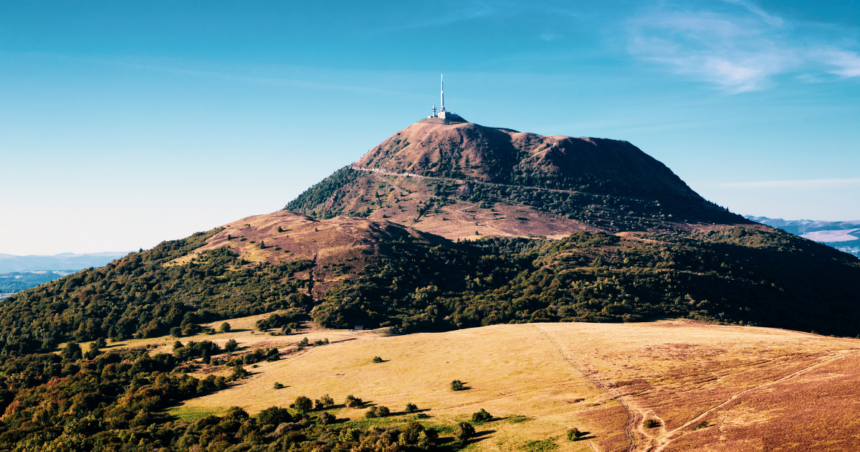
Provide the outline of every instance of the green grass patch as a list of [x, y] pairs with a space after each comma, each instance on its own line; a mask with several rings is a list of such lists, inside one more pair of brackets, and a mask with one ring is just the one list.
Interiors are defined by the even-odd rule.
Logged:
[[188, 422], [211, 415], [219, 415], [225, 412], [225, 410], [221, 408], [190, 407], [184, 406], [180, 406], [168, 410], [168, 414], [172, 415], [182, 421]]
[[512, 415], [505, 418], [504, 419], [504, 420], [510, 423], [515, 424], [534, 420], [534, 418], [526, 417], [528, 416], [518, 415]]
[[519, 447], [519, 450], [526, 452], [550, 452], [555, 450], [559, 447], [552, 438], [544, 440], [538, 441], [529, 441]]

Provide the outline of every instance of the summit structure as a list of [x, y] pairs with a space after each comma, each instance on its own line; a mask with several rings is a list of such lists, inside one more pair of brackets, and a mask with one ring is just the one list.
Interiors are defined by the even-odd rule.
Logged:
[[456, 121], [465, 121], [462, 117], [450, 111], [445, 107], [444, 100], [444, 77], [445, 76], [441, 75], [441, 80], [440, 99], [441, 105], [437, 114], [436, 105], [433, 105], [432, 110], [432, 114], [426, 119], [436, 119]]

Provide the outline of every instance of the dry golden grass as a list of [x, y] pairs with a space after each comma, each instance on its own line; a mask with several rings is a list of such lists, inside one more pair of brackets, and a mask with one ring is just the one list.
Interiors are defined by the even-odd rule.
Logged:
[[[860, 341], [772, 329], [709, 325], [696, 322], [676, 321], [636, 324], [592, 324], [582, 323], [501, 325], [442, 333], [389, 337], [374, 331], [354, 332], [317, 328], [290, 336], [270, 336], [248, 330], [260, 316], [229, 321], [237, 332], [197, 337], [221, 342], [233, 337], [246, 349], [276, 346], [287, 352], [304, 336], [312, 341], [327, 338], [333, 343], [287, 355], [281, 361], [258, 363], [250, 378], [226, 390], [187, 402], [171, 412], [187, 419], [220, 412], [230, 406], [240, 406], [253, 413], [274, 405], [287, 406], [300, 394], [316, 398], [328, 393], [340, 404], [349, 393], [399, 413], [408, 401], [427, 411], [436, 425], [453, 425], [482, 408], [501, 419], [478, 427], [487, 433], [471, 448], [491, 450], [521, 450], [545, 447], [551, 440], [562, 450], [860, 450], [860, 423], [855, 416], [860, 405]], [[564, 437], [571, 426], [590, 433], [587, 440], [573, 443]], [[364, 410], [342, 408], [337, 413], [339, 418], [362, 419]], [[173, 343], [173, 338], [130, 341], [125, 346]], [[455, 392], [450, 389], [450, 381], [460, 379], [471, 389]], [[644, 428], [646, 418], [660, 421], [658, 428]], [[287, 386], [282, 390], [273, 389], [275, 381]], [[372, 363], [373, 356], [381, 356], [386, 362]]]

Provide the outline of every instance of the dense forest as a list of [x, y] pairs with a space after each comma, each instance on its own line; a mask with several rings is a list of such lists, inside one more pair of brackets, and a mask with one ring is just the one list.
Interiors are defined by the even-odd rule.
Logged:
[[434, 262], [446, 265], [453, 256], [414, 257], [404, 253], [402, 262], [393, 262], [327, 294], [313, 312], [314, 319], [326, 326], [347, 327], [353, 322], [374, 326], [390, 326], [401, 332], [440, 330], [503, 323], [577, 321], [624, 322], [683, 317], [713, 322], [777, 327], [854, 337], [860, 333], [860, 262], [854, 257], [783, 232], [734, 227], [702, 234], [648, 234], [629, 239], [608, 234], [581, 232], [560, 240], [494, 238], [458, 244], [462, 254], [478, 256], [478, 265], [469, 266], [469, 274], [451, 273], [452, 279], [464, 278], [444, 286], [428, 285], [412, 291], [391, 283], [417, 277], [411, 268]]
[[197, 333], [199, 323], [293, 308], [305, 312], [326, 327], [392, 327], [395, 332], [436, 331], [497, 323], [544, 321], [630, 322], [666, 317], [684, 317], [716, 322], [769, 326], [847, 336], [860, 334], [860, 262], [854, 257], [783, 232], [733, 226], [704, 233], [639, 234], [635, 237], [621, 237], [600, 232], [579, 232], [561, 240], [510, 238], [488, 238], [471, 242], [425, 241], [403, 233], [377, 245], [381, 250], [355, 278], [341, 281], [315, 300], [308, 295], [309, 280], [295, 275], [314, 266], [304, 259], [282, 264], [247, 263], [225, 247], [204, 252], [184, 265], [170, 262], [202, 245], [215, 231], [197, 234], [187, 239], [163, 243], [151, 250], [135, 253], [102, 268], [85, 270], [0, 301], [0, 353], [12, 355], [52, 351], [61, 342], [160, 336], [172, 331]]
[[304, 289], [308, 281], [291, 278], [294, 273], [307, 268], [310, 262], [300, 261], [274, 266], [259, 267], [243, 261], [234, 253], [224, 248], [207, 252], [185, 265], [168, 265], [170, 261], [203, 245], [206, 239], [219, 231], [214, 230], [177, 241], [164, 242], [151, 250], [135, 253], [97, 269], [88, 269], [7, 298], [0, 301], [0, 349], [7, 354], [21, 354], [53, 351], [58, 344], [69, 340], [88, 341], [101, 337], [115, 340], [166, 335], [172, 328], [194, 329], [196, 324], [218, 319], [257, 314], [290, 307], [312, 307]]
[[[170, 451], [345, 452], [349, 451], [388, 452], [435, 450], [440, 439], [434, 429], [416, 421], [378, 427], [355, 425], [340, 421], [328, 411], [339, 406], [327, 395], [318, 399], [316, 406], [306, 397], [299, 397], [293, 407], [270, 407], [251, 417], [242, 408], [231, 408], [222, 416], [211, 415], [191, 421], [175, 419], [163, 410], [181, 401], [226, 388], [231, 382], [247, 377], [248, 371], [236, 364], [230, 378], [212, 376], [197, 378], [187, 375], [189, 354], [180, 353], [190, 345], [178, 348], [173, 355], [163, 353], [152, 355], [145, 348], [104, 352], [94, 346], [85, 353], [73, 342], [60, 353], [5, 358], [0, 366], [0, 411], [4, 411], [0, 429], [0, 451], [27, 452], [31, 451], [76, 452], [90, 451], [131, 452]], [[462, 435], [459, 439], [445, 438], [451, 451], [469, 438]], [[218, 347], [209, 342], [207, 350]]]

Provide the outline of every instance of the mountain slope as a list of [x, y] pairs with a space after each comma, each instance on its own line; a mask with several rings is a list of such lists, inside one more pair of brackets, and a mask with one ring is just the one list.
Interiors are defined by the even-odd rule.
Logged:
[[730, 213], [700, 197], [664, 165], [626, 141], [539, 135], [466, 123], [453, 125], [417, 123], [397, 133], [370, 151], [354, 164], [337, 172], [290, 202], [285, 208], [319, 218], [348, 215], [388, 220], [453, 239], [483, 235], [506, 236], [559, 236], [582, 230], [629, 231], [650, 231], [687, 230], [714, 224], [752, 224], [748, 220]]

